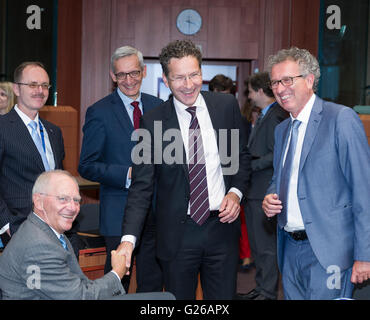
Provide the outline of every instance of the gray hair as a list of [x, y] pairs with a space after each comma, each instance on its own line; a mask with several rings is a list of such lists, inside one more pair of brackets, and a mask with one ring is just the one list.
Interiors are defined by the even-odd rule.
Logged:
[[144, 63], [143, 54], [138, 50], [130, 46], [125, 46], [117, 48], [111, 57], [111, 69], [114, 73], [115, 71], [114, 67], [115, 69], [114, 63], [119, 59], [127, 56], [136, 55], [138, 58], [141, 69], [143, 69], [145, 65]]
[[269, 56], [268, 61], [268, 70], [271, 76], [271, 71], [273, 66], [284, 61], [289, 60], [297, 62], [299, 66], [301, 72], [305, 77], [309, 74], [313, 74], [314, 78], [313, 91], [316, 91], [317, 89], [320, 76], [320, 68], [319, 64], [317, 60], [308, 50], [304, 49], [300, 49], [296, 47], [292, 47], [288, 49], [283, 49], [279, 51], [274, 55]]
[[78, 188], [78, 183], [76, 179], [72, 175], [72, 174], [67, 171], [63, 170], [52, 170], [50, 171], [46, 171], [40, 174], [36, 180], [33, 187], [32, 191], [32, 195], [42, 193], [44, 193], [48, 191], [48, 187], [50, 186], [50, 182], [51, 178], [55, 175], [64, 175], [70, 177], [76, 184]]

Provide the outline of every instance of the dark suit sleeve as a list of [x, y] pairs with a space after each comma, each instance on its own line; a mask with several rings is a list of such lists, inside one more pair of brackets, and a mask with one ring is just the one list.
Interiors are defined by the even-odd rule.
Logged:
[[247, 136], [245, 128], [240, 111], [236, 98], [235, 101], [232, 106], [233, 114], [233, 119], [235, 128], [239, 131], [239, 159], [238, 157], [239, 165], [239, 169], [237, 173], [232, 177], [231, 183], [231, 187], [235, 187], [243, 193], [244, 197], [246, 194], [251, 172], [251, 156], [249, 151], [247, 147]]
[[[0, 192], [0, 229], [2, 228], [8, 223], [13, 221], [12, 219], [12, 215], [7, 205], [3, 199], [3, 196]], [[4, 137], [0, 136], [0, 165], [3, 161], [4, 153], [5, 150], [3, 138]]]
[[[145, 150], [142, 157], [143, 161], [142, 163], [138, 163], [138, 161], [133, 160], [132, 171], [132, 182], [129, 191], [124, 215], [122, 231], [123, 229], [123, 235], [132, 235], [139, 237], [145, 222], [145, 219], [152, 202], [154, 187], [155, 168], [154, 161], [154, 136], [152, 131], [153, 127], [150, 128], [145, 121], [145, 117], [142, 117], [140, 129], [146, 132], [145, 138], [139, 141], [135, 148], [139, 148]], [[149, 120], [148, 123], [152, 123], [154, 122]]]
[[126, 177], [130, 166], [128, 165], [106, 163], [104, 160], [104, 151], [107, 138], [107, 134], [105, 126], [108, 125], [102, 113], [104, 110], [100, 108], [89, 107], [86, 113], [85, 124], [83, 128], [83, 133], [84, 133], [78, 170], [81, 176], [89, 180], [94, 181], [117, 188], [125, 188]]

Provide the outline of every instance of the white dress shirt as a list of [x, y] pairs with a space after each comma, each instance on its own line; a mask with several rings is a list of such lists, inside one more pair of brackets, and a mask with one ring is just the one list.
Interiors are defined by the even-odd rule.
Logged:
[[[308, 123], [312, 109], [316, 96], [317, 95], [313, 94], [305, 106], [295, 119], [291, 115], [291, 121], [297, 120], [302, 121], [298, 129], [298, 136], [296, 148], [292, 166], [291, 177], [289, 184], [289, 190], [287, 200], [289, 204], [287, 211], [287, 224], [284, 228], [286, 231], [291, 232], [304, 229], [304, 225], [299, 205], [297, 192], [299, 167], [301, 154], [305, 135]], [[284, 153], [284, 163], [290, 141], [290, 137], [289, 137], [286, 149]]]
[[[54, 155], [51, 146], [47, 131], [44, 126], [43, 134], [44, 132], [45, 151], [47, 160], [49, 164], [50, 170], [54, 170], [55, 168], [55, 164]], [[31, 119], [24, 113], [19, 109], [17, 105], [15, 105], [14, 109], [20, 117], [24, 123], [28, 130], [31, 136], [32, 130], [28, 124], [33, 120], [37, 123], [37, 131], [40, 137], [41, 137], [39, 122], [39, 116], [38, 112], [35, 118], [35, 119]]]
[[[210, 210], [219, 210], [222, 202], [225, 196], [225, 187], [220, 160], [216, 138], [212, 123], [209, 114], [204, 98], [200, 93], [194, 104], [196, 107], [196, 114], [201, 131], [205, 158], [209, 199], [210, 206]], [[191, 114], [185, 110], [189, 107], [183, 104], [174, 97], [173, 100], [180, 128], [185, 150], [187, 162], [188, 162], [189, 147], [188, 149], [189, 133], [189, 129], [191, 118]], [[131, 235], [122, 236], [122, 241], [129, 241], [135, 244], [137, 238]], [[241, 191], [233, 187], [228, 191], [236, 193], [241, 201], [242, 195]], [[189, 203], [187, 214], [190, 215], [190, 205]]]
[[[206, 104], [201, 94], [199, 94], [197, 99], [194, 104], [196, 107], [196, 114], [201, 131], [205, 160], [207, 178], [208, 194], [209, 196], [210, 210], [218, 210], [225, 195], [225, 188], [217, 145], [215, 134]], [[187, 162], [189, 164], [189, 148], [188, 144], [189, 140], [189, 129], [191, 118], [191, 114], [185, 110], [189, 107], [183, 104], [174, 97], [174, 104], [181, 131]], [[190, 204], [188, 210], [188, 214], [190, 214]]]

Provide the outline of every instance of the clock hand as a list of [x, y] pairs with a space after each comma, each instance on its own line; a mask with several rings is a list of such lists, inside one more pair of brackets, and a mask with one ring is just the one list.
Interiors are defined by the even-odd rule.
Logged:
[[188, 18], [188, 20], [185, 21], [189, 24], [196, 24], [190, 20], [190, 18]]

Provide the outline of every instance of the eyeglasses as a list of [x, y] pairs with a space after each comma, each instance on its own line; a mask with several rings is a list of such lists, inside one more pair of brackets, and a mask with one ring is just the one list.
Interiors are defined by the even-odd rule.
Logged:
[[80, 205], [82, 201], [82, 199], [80, 198], [75, 198], [68, 196], [60, 196], [52, 195], [44, 193], [40, 193], [41, 195], [48, 196], [56, 198], [59, 202], [60, 204], [64, 205], [68, 204], [72, 201], [73, 201], [75, 205]]
[[38, 89], [40, 86], [42, 89], [43, 90], [49, 90], [51, 87], [51, 85], [46, 83], [41, 84], [35, 83], [15, 83], [19, 85], [24, 85], [29, 87], [30, 89], [35, 90], [33, 89]]
[[192, 81], [196, 81], [200, 79], [202, 74], [201, 73], [200, 71], [196, 72], [195, 72], [189, 75], [181, 75], [173, 77], [174, 78], [169, 77], [169, 80], [179, 83], [183, 83], [188, 79]]
[[280, 82], [284, 87], [288, 87], [292, 85], [293, 85], [294, 81], [293, 81], [295, 78], [304, 77], [304, 75], [297, 75], [299, 76], [289, 77], [285, 77], [280, 80], [274, 80], [270, 81], [270, 86], [272, 89], [276, 89], [279, 85]]
[[129, 77], [134, 79], [138, 78], [141, 74], [141, 70], [135, 70], [127, 73], [125, 72], [120, 72], [116, 74], [115, 75], [118, 80], [123, 80], [127, 78], [127, 76], [131, 76]]

